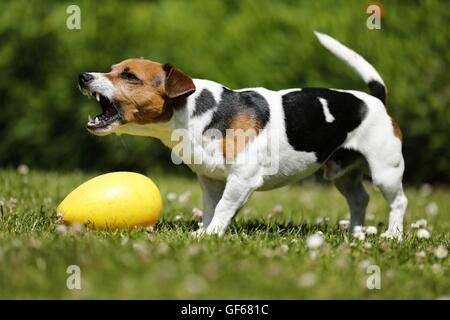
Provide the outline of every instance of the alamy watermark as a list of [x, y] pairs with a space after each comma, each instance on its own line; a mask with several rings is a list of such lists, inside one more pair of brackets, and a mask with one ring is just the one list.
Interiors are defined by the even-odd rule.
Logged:
[[66, 25], [67, 29], [72, 30], [77, 30], [81, 29], [81, 10], [79, 6], [77, 5], [69, 5], [66, 9], [66, 13], [69, 15], [66, 20]]
[[368, 29], [372, 30], [377, 29], [381, 29], [381, 8], [377, 5], [369, 5], [366, 10], [366, 13], [371, 15], [367, 18], [366, 23], [366, 25]]
[[208, 129], [205, 132], [180, 128], [173, 130], [171, 137], [172, 150], [171, 157], [174, 164], [200, 165], [210, 169], [228, 165], [235, 164], [241, 165], [246, 164], [254, 164], [263, 169], [264, 174], [270, 175], [278, 173], [280, 158], [280, 140], [279, 133], [275, 130], [261, 131], [259, 132], [255, 129], [226, 129], [222, 131], [217, 129]]
[[77, 265], [69, 265], [66, 270], [66, 273], [69, 274], [66, 281], [66, 285], [69, 290], [81, 290], [81, 270], [79, 266]]
[[379, 266], [377, 265], [371, 265], [367, 267], [366, 272], [369, 275], [366, 280], [366, 287], [370, 290], [375, 290], [373, 289], [380, 290], [381, 288], [381, 270]]

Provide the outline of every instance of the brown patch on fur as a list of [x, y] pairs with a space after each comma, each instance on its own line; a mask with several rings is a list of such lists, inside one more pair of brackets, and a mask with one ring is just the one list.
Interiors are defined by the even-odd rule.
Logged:
[[262, 128], [261, 123], [255, 120], [250, 114], [244, 113], [236, 113], [230, 121], [224, 138], [222, 143], [223, 153], [224, 158], [228, 159], [232, 159], [236, 158], [237, 154], [244, 149], [246, 145], [250, 142], [258, 135]]
[[[113, 65], [111, 71], [105, 75], [113, 84], [115, 88], [114, 98], [120, 104], [125, 122], [130, 123], [147, 124], [151, 123], [168, 121], [172, 117], [174, 105], [176, 104], [175, 98], [190, 94], [196, 90], [191, 78], [177, 69], [172, 67], [171, 70], [166, 71], [162, 64], [148, 60], [142, 59], [127, 59], [117, 64]], [[133, 74], [140, 80], [127, 79], [120, 75], [125, 71]], [[181, 86], [184, 91], [182, 94], [177, 95], [177, 88]], [[175, 83], [177, 87], [171, 84]]]
[[394, 135], [400, 139], [401, 141], [403, 140], [403, 136], [400, 128], [398, 124], [395, 119], [391, 117], [391, 120], [394, 132]]

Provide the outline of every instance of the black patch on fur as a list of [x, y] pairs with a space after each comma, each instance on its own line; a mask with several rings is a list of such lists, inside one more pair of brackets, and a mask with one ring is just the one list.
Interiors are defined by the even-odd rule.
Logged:
[[217, 129], [224, 135], [229, 127], [234, 116], [239, 113], [243, 113], [248, 115], [261, 125], [261, 129], [265, 127], [270, 118], [270, 111], [268, 103], [262, 95], [252, 90], [238, 92], [223, 88], [223, 92], [221, 96], [221, 99], [213, 115], [210, 123], [205, 127], [204, 132], [210, 129]]
[[379, 99], [385, 104], [386, 100], [386, 90], [384, 85], [377, 81], [373, 80], [368, 83], [369, 91], [371, 95], [376, 97]]
[[337, 164], [343, 169], [347, 168], [348, 167], [357, 161], [361, 160], [359, 159], [364, 159], [363, 155], [360, 152], [352, 150], [340, 148], [334, 152], [328, 160], [332, 160], [333, 161]]
[[[324, 162], [336, 149], [340, 147], [347, 137], [347, 133], [355, 129], [363, 120], [367, 112], [367, 107], [364, 102], [353, 95], [349, 93], [336, 91], [328, 89], [314, 88], [306, 88], [299, 91], [291, 92], [283, 95], [282, 102], [285, 116], [286, 132], [289, 143], [298, 151], [315, 152], [319, 162]], [[332, 123], [326, 122], [322, 104], [318, 98], [322, 98], [326, 100], [328, 104], [328, 109], [335, 119]]]
[[193, 117], [199, 116], [211, 109], [212, 109], [216, 106], [216, 102], [213, 95], [209, 90], [205, 89], [203, 89], [200, 94], [196, 97], [195, 104], [195, 108], [193, 113], [192, 114]]

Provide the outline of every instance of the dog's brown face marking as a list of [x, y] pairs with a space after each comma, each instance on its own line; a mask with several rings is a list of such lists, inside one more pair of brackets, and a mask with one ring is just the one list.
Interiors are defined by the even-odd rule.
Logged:
[[236, 113], [232, 118], [229, 123], [227, 130], [228, 131], [226, 135], [223, 139], [223, 143], [222, 145], [224, 158], [229, 159], [234, 159], [241, 150], [258, 135], [261, 130], [263, 126], [260, 122], [254, 119], [250, 114], [244, 113]]
[[121, 108], [123, 115], [123, 120], [127, 123], [147, 124], [151, 123], [168, 121], [171, 117], [173, 113], [173, 103], [175, 98], [187, 96], [196, 90], [191, 78], [179, 70], [169, 65], [164, 65], [149, 60], [141, 59], [127, 59], [117, 64], [113, 65], [111, 71], [104, 76], [109, 79], [115, 88], [114, 98]]
[[398, 124], [395, 119], [391, 117], [391, 120], [394, 132], [394, 135], [402, 141], [403, 140], [403, 136], [400, 128]]

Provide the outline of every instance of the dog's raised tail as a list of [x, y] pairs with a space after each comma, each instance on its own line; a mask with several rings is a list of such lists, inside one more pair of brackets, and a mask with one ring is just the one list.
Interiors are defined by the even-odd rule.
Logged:
[[364, 59], [364, 58], [354, 51], [345, 46], [338, 41], [327, 35], [314, 31], [321, 44], [339, 58], [345, 62], [355, 70], [363, 79], [368, 86], [370, 94], [376, 97], [385, 103], [387, 90], [383, 80], [380, 75], [371, 64]]

